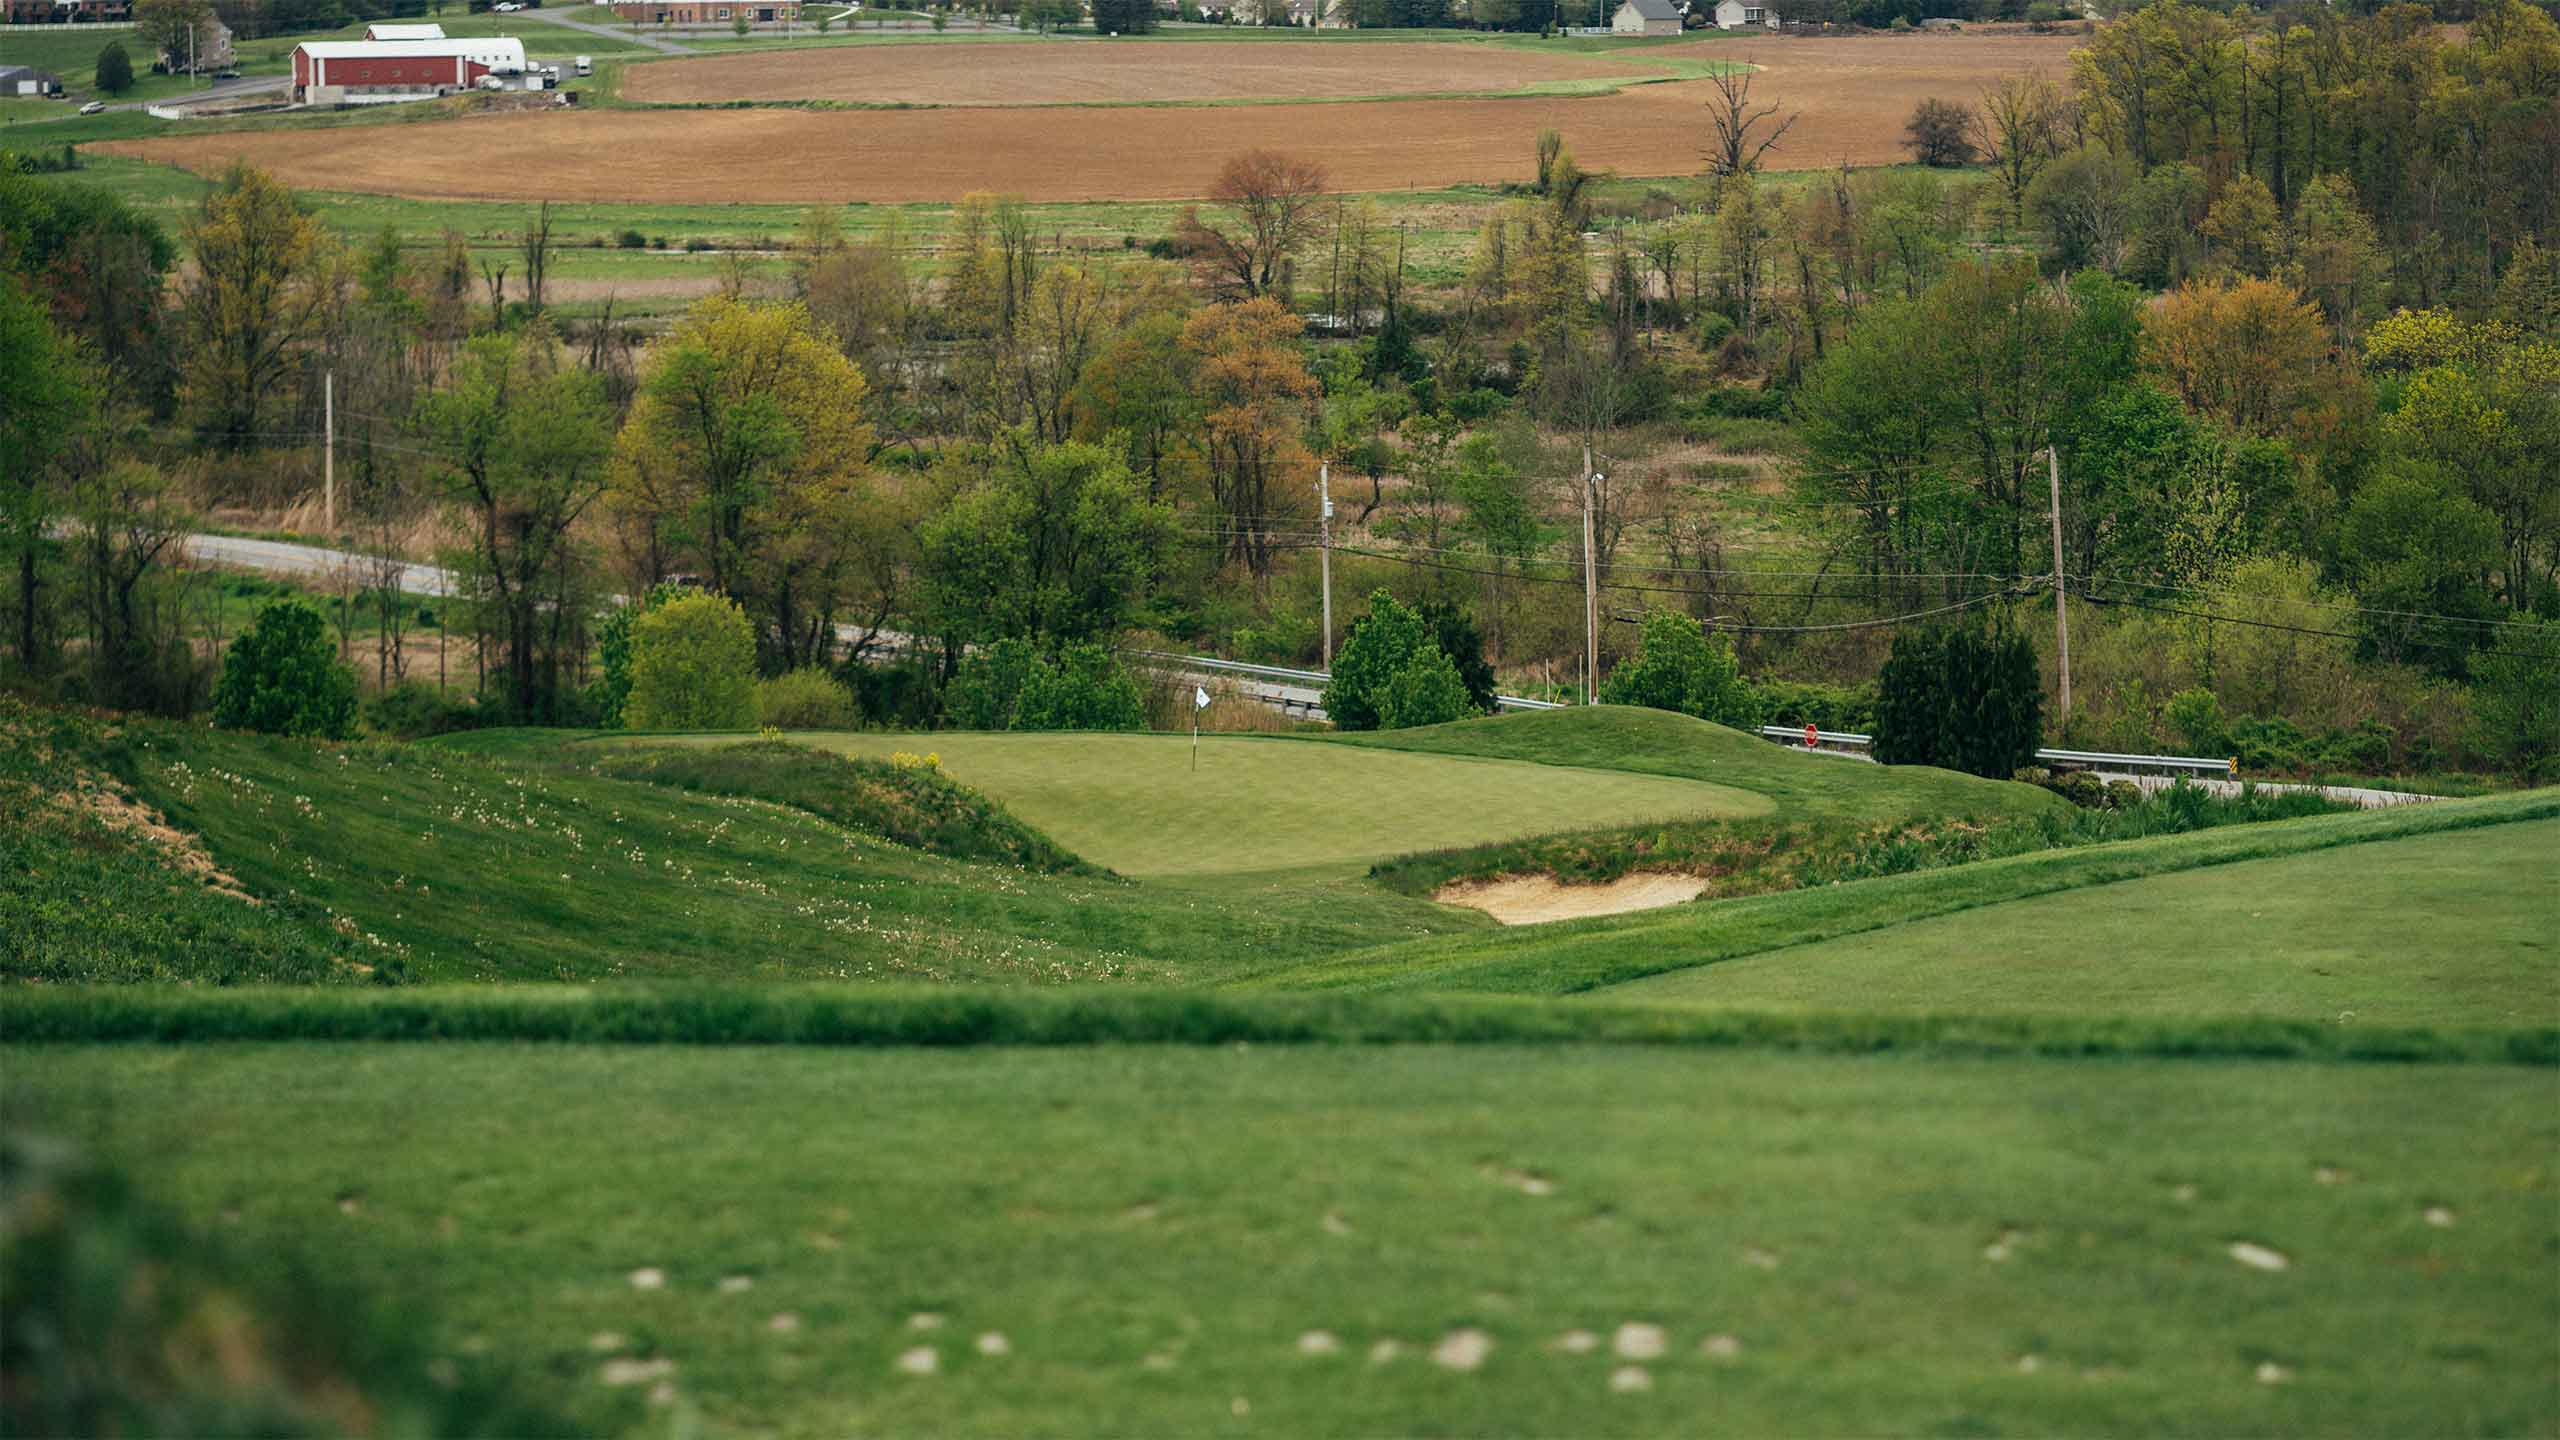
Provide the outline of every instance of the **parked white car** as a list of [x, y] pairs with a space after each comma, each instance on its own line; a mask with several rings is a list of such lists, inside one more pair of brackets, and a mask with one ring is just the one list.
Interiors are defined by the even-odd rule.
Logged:
[[103, 112], [106, 107], [103, 102], [91, 101], [79, 107], [78, 113], [82, 115], [89, 115]]

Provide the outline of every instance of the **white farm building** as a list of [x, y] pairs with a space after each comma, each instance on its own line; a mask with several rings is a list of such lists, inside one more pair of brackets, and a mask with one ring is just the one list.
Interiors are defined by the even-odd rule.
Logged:
[[428, 41], [319, 41], [302, 43], [293, 51], [293, 94], [297, 103], [318, 106], [382, 103], [429, 98], [483, 86], [483, 80], [495, 77], [505, 89], [529, 88], [528, 65], [522, 41], [512, 36]]

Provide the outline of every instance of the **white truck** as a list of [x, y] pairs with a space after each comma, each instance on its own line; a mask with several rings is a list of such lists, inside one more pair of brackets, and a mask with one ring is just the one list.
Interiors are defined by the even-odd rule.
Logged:
[[575, 75], [582, 77], [590, 76], [592, 72], [592, 60], [590, 56], [584, 55], [577, 55], [574, 61]]

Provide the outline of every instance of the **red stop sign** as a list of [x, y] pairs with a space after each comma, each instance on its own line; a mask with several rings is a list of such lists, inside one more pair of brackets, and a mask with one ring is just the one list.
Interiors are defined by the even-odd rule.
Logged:
[[1805, 743], [1809, 748], [1817, 747], [1819, 738], [1817, 725], [1809, 721], [1804, 727]]

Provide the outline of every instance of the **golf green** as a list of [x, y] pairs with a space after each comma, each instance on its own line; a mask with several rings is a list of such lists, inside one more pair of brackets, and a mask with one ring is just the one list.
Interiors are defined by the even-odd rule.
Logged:
[[1768, 796], [1691, 779], [1505, 760], [1399, 752], [1271, 737], [1201, 736], [1195, 770], [1190, 736], [1138, 734], [1001, 734], [944, 732], [926, 735], [860, 733], [797, 735], [797, 742], [859, 755], [936, 754], [949, 775], [994, 797], [1079, 855], [1131, 876], [1205, 875], [1327, 867], [1354, 868], [1396, 854], [1658, 819], [1752, 816], [1775, 809]]

